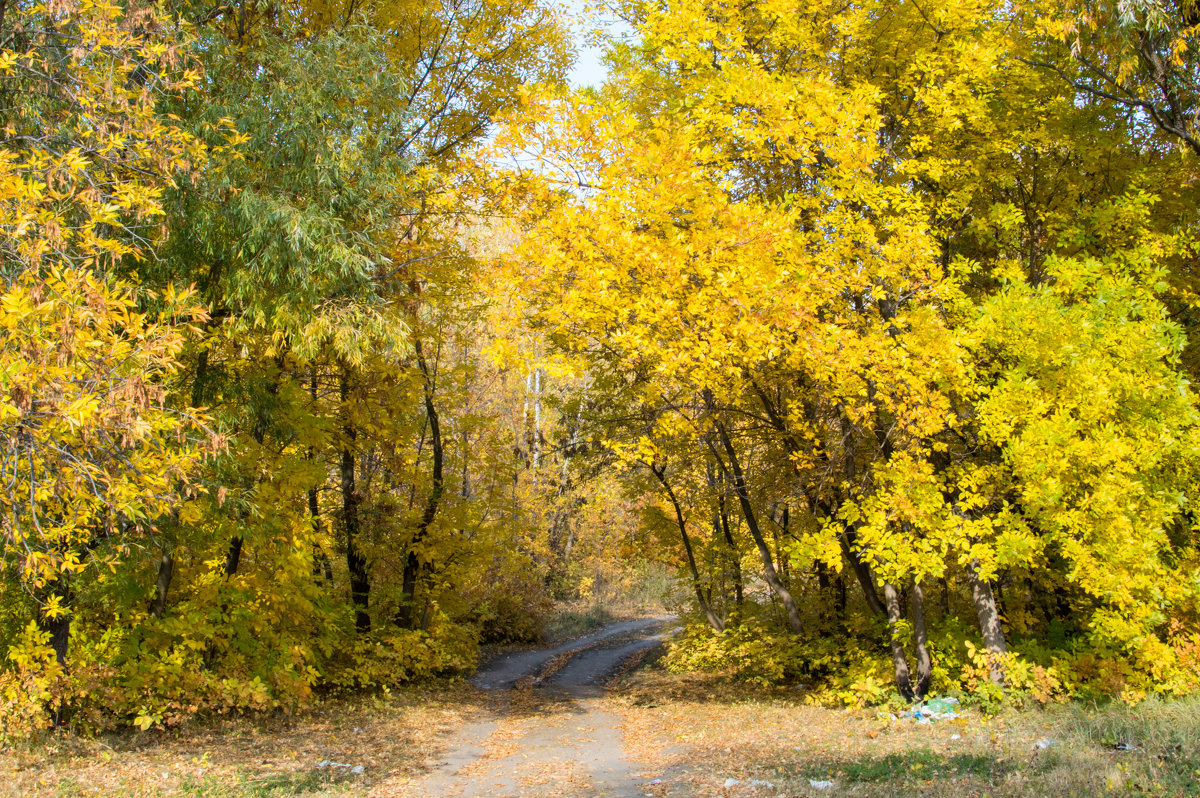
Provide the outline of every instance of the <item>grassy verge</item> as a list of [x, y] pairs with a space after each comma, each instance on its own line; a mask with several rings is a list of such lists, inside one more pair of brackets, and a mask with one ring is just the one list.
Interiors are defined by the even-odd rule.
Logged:
[[[970, 712], [963, 718], [924, 725], [872, 710], [848, 711], [808, 706], [796, 690], [756, 690], [709, 677], [669, 674], [650, 668], [627, 679], [624, 690], [612, 698], [650, 776], [662, 778], [661, 795], [730, 796], [740, 795], [991, 796], [1200, 795], [1200, 700], [1152, 700], [1133, 707], [1118, 703], [1101, 706], [1064, 705], [1005, 713], [989, 719]], [[818, 789], [812, 783], [832, 781], [834, 786]]]
[[0, 796], [146, 796], [173, 795], [203, 798], [273, 798], [280, 796], [356, 794], [405, 794], [405, 787], [422, 773], [431, 757], [437, 756], [446, 733], [491, 710], [490, 697], [462, 685], [410, 689], [384, 696], [322, 701], [299, 715], [232, 718], [193, 723], [175, 729], [107, 735], [92, 741], [60, 734], [0, 751]]
[[[651, 666], [628, 676], [601, 703], [620, 720], [623, 751], [650, 796], [725, 798], [780, 796], [987, 796], [1200, 795], [1200, 700], [1149, 700], [1138, 705], [1066, 705], [1004, 713], [991, 719], [969, 712], [959, 719], [923, 725], [873, 710], [845, 711], [805, 705], [803, 693], [794, 689], [759, 689], [706, 676], [673, 674]], [[62, 735], [0, 752], [0, 796], [169, 795], [226, 798], [326, 795], [418, 796], [422, 774], [443, 756], [449, 733], [506, 705], [510, 717], [538, 716], [540, 725], [579, 723], [571, 702], [540, 691], [503, 696], [456, 685], [408, 690], [371, 698], [325, 701], [298, 715], [232, 718], [163, 731], [112, 735], [89, 741]], [[820, 790], [812, 784], [826, 781], [834, 786]], [[534, 702], [523, 709], [519, 697]]]

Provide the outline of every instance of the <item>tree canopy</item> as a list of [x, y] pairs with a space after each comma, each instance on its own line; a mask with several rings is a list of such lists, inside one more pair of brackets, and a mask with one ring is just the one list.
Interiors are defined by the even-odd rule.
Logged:
[[813, 684], [812, 700], [858, 704], [956, 689], [982, 700], [1190, 692], [1200, 687], [1196, 492], [1200, 476], [1196, 292], [1197, 10], [1189, 0], [1109, 3], [875, 0], [841, 7], [816, 0], [623, 0], [613, 5], [635, 34], [608, 47], [609, 78], [597, 89], [565, 85], [573, 48], [565, 12], [543, 1], [129, 3], [65, 0], [0, 5], [0, 645], [0, 732], [20, 736], [60, 721], [84, 729], [175, 724], [197, 713], [298, 706], [316, 691], [369, 689], [471, 669], [479, 642], [535, 639], [550, 605], [665, 570], [688, 629], [672, 644], [667, 664]]

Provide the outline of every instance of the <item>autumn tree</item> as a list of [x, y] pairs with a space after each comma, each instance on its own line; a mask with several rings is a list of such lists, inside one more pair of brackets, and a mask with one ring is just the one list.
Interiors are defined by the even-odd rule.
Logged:
[[[996, 681], [1010, 648], [999, 587], [1016, 573], [1074, 591], [1093, 644], [1137, 651], [1148, 668], [1165, 607], [1186, 593], [1182, 571], [1158, 565], [1186, 557], [1191, 545], [1167, 534], [1180, 520], [1188, 478], [1195, 405], [1178, 370], [1180, 338], [1155, 293], [1165, 264], [1183, 250], [1135, 187], [1162, 167], [1156, 153], [1139, 154], [1120, 133], [1097, 139], [1086, 131], [1123, 122], [1114, 104], [1079, 104], [1026, 56], [1003, 7], [977, 3], [950, 4], [931, 13], [905, 2], [838, 10], [796, 3], [627, 5], [642, 42], [614, 54], [619, 74], [599, 93], [544, 99], [538, 129], [515, 124], [508, 144], [546, 163], [520, 262], [538, 302], [534, 318], [561, 348], [656, 410], [647, 451], [678, 447], [677, 428], [706, 443], [713, 467], [725, 475], [760, 557], [759, 567], [793, 633], [800, 633], [811, 578], [846, 568], [860, 585], [863, 609], [885, 627], [898, 688], [907, 696], [924, 694], [932, 678], [925, 585], [963, 583]], [[1129, 501], [1116, 501], [1067, 446], [1066, 429], [1119, 458], [1105, 464]], [[1088, 404], [1082, 387], [1135, 371], [1145, 380], [1127, 395], [1158, 396], [1172, 408], [1122, 400]], [[1091, 353], [1061, 372], [1033, 367], [1028, 346], [1037, 339], [1060, 351]], [[773, 549], [758, 520], [789, 508], [788, 545]], [[1023, 472], [1029, 446], [1041, 446], [1035, 461], [1067, 469], [1051, 484]], [[1029, 427], [992, 424], [1022, 417], [1016, 406], [1060, 408]], [[1154, 455], [1124, 437], [1157, 428]], [[1113, 332], [1129, 349], [1095, 344], [1097, 324]], [[1002, 327], [1037, 305], [1028, 326]], [[1103, 501], [1112, 513], [1075, 515]], [[1104, 163], [1106, 182], [1095, 182], [1093, 162]], [[1115, 574], [1108, 587], [1088, 574]], [[1058, 118], [1030, 110], [1048, 103]]]
[[[152, 540], [156, 524], [189, 490], [205, 434], [203, 415], [167, 400], [186, 333], [206, 316], [192, 294], [166, 284], [158, 294], [142, 291], [113, 275], [117, 265], [151, 259], [162, 240], [163, 192], [205, 163], [208, 152], [179, 122], [159, 112], [159, 102], [194, 88], [198, 75], [185, 69], [177, 30], [150, 9], [99, 3], [20, 4], [0, 10], [4, 139], [0, 157], [3, 274], [0, 426], [3, 430], [3, 521], [5, 633], [17, 671], [3, 676], [24, 691], [13, 709], [12, 725], [40, 725], [39, 702], [60, 708], [65, 698], [61, 681], [79, 595]], [[17, 635], [29, 603], [36, 617], [23, 634]], [[208, 440], [209, 451], [220, 447], [219, 437]], [[229, 142], [216, 140], [218, 153]]]

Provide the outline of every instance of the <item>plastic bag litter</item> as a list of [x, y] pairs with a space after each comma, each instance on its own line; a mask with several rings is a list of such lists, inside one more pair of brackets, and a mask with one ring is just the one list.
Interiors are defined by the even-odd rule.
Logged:
[[956, 710], [959, 703], [957, 699], [952, 697], [931, 699], [915, 706], [907, 715], [922, 724], [944, 720], [953, 720], [961, 716]]
[[353, 766], [349, 764], [327, 760], [323, 760], [317, 764], [318, 769], [327, 767], [332, 768], [348, 768], [350, 773], [355, 774], [362, 774], [365, 770], [364, 766], [360, 765]]

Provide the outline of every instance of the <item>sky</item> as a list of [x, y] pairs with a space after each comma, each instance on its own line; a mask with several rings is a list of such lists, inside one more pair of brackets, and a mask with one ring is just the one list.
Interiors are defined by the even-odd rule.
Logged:
[[[600, 48], [588, 46], [584, 40], [587, 23], [576, 26], [575, 35], [579, 49], [578, 60], [569, 75], [570, 84], [574, 87], [591, 86], [598, 86], [602, 83], [606, 73], [602, 60], [603, 52]], [[609, 14], [601, 14], [600, 21], [611, 34], [620, 35], [631, 32], [629, 27]], [[560, 0], [560, 4], [574, 17], [585, 17], [586, 0]]]

